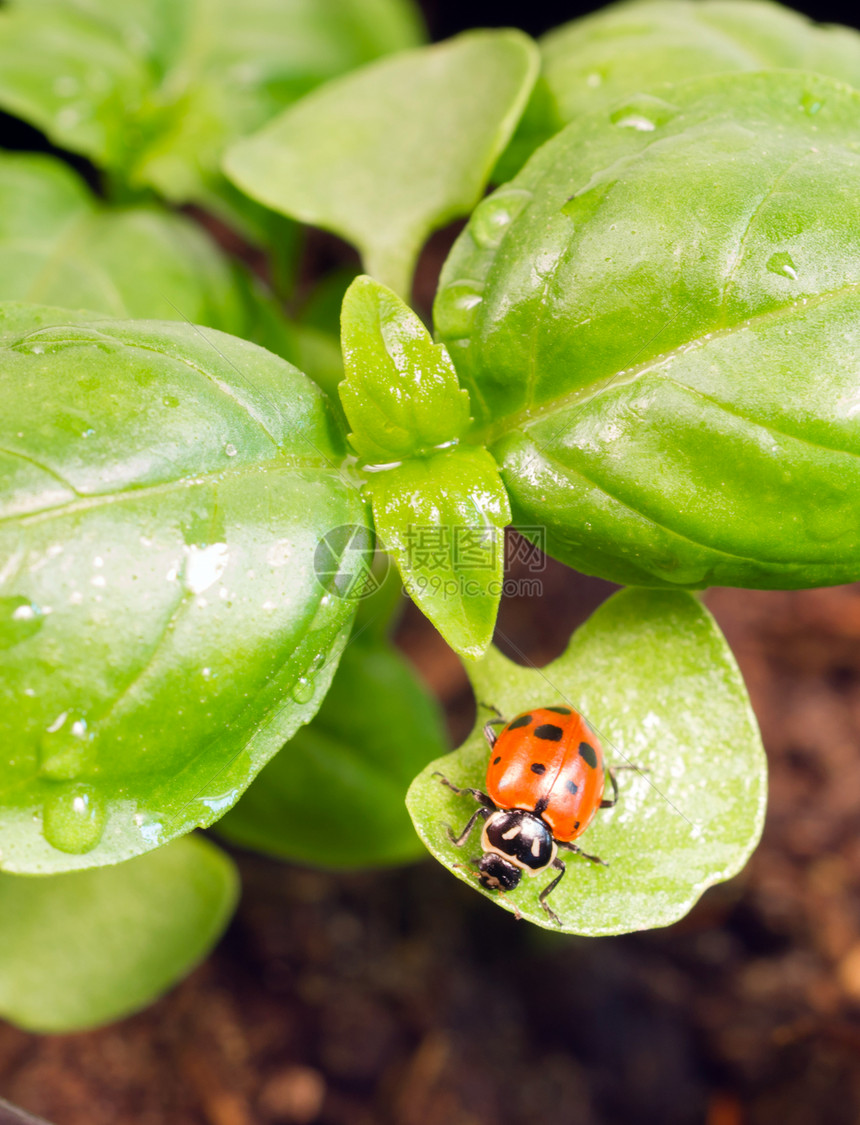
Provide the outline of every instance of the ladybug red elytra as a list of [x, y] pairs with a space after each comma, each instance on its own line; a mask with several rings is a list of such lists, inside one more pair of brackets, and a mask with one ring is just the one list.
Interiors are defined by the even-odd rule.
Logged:
[[[604, 860], [585, 852], [573, 841], [585, 831], [598, 809], [614, 807], [619, 795], [614, 771], [605, 765], [603, 750], [595, 731], [580, 714], [568, 706], [552, 706], [525, 711], [511, 720], [495, 719], [485, 723], [484, 732], [491, 751], [485, 793], [476, 789], [458, 787], [438, 772], [441, 782], [456, 793], [473, 795], [481, 804], [458, 836], [447, 828], [453, 844], [463, 847], [478, 820], [485, 821], [481, 838], [483, 854], [477, 862], [479, 883], [487, 889], [506, 891], [516, 888], [523, 873], [534, 876], [550, 868], [559, 872], [540, 893], [539, 902], [555, 924], [561, 922], [546, 900], [565, 874], [565, 864], [558, 856], [559, 849], [566, 849], [602, 866], [609, 866]], [[611, 800], [603, 797], [607, 775], [614, 791]], [[492, 727], [504, 724], [497, 736]]]

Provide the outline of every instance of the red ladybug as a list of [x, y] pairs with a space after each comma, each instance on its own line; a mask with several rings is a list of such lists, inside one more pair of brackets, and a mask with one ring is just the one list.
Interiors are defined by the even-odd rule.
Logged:
[[[458, 836], [448, 829], [453, 844], [463, 846], [477, 820], [485, 820], [481, 840], [483, 854], [477, 864], [480, 884], [489, 890], [510, 891], [518, 885], [523, 872], [532, 877], [551, 867], [559, 872], [540, 893], [539, 902], [555, 924], [561, 923], [546, 901], [565, 873], [565, 865], [557, 854], [561, 847], [603, 866], [609, 866], [599, 857], [586, 853], [573, 841], [587, 829], [598, 809], [614, 807], [619, 795], [614, 771], [606, 767], [602, 748], [594, 731], [580, 713], [564, 705], [524, 711], [509, 722], [502, 719], [490, 720], [483, 729], [491, 751], [486, 780], [487, 794], [472, 788], [458, 788], [440, 774], [441, 782], [458, 794], [470, 794], [482, 803]], [[614, 791], [611, 800], [603, 797], [607, 775]], [[505, 724], [497, 736], [492, 727]]]

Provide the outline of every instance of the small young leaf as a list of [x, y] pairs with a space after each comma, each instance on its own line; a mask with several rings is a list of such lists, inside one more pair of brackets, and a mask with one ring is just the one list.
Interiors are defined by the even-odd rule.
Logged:
[[418, 858], [423, 850], [404, 806], [405, 793], [415, 773], [445, 750], [446, 740], [439, 708], [400, 653], [386, 639], [367, 639], [369, 627], [348, 643], [326, 699], [317, 715], [273, 758], [237, 804], [218, 824], [218, 832], [235, 843], [299, 862], [344, 869], [407, 862]]
[[406, 803], [426, 847], [454, 874], [504, 907], [543, 927], [556, 928], [537, 899], [556, 872], [525, 879], [509, 896], [482, 890], [468, 861], [481, 852], [477, 827], [462, 849], [450, 842], [448, 826], [459, 832], [477, 806], [473, 797], [455, 794], [439, 782], [437, 770], [458, 786], [484, 790], [489, 752], [481, 729], [493, 706], [507, 717], [536, 706], [565, 704], [579, 710], [596, 729], [611, 767], [635, 765], [646, 771], [619, 774], [620, 799], [614, 809], [600, 811], [578, 843], [610, 864], [602, 868], [577, 855], [561, 852], [567, 870], [549, 902], [566, 932], [595, 936], [666, 926], [684, 916], [708, 886], [729, 878], [743, 868], [761, 835], [766, 805], [766, 758], [740, 673], [716, 623], [693, 596], [683, 593], [631, 590], [613, 595], [573, 637], [566, 653], [543, 669], [520, 667], [492, 649], [484, 661], [469, 668], [476, 697], [482, 705], [474, 732], [459, 750], [429, 765], [411, 786]]
[[227, 152], [224, 165], [228, 175], [246, 194], [285, 214], [336, 232], [359, 247], [367, 271], [406, 298], [419, 249], [430, 232], [470, 210], [479, 200], [496, 158], [508, 142], [537, 74], [537, 49], [529, 38], [512, 30], [468, 33], [443, 44], [401, 54], [366, 67], [311, 94], [250, 138], [240, 141]]
[[190, 836], [120, 865], [45, 877], [0, 875], [0, 1016], [30, 1031], [53, 1033], [76, 1031], [111, 1022], [144, 1007], [189, 972], [212, 948], [232, 915], [238, 895], [238, 875], [229, 857], [201, 837]]
[[187, 320], [247, 338], [259, 337], [268, 312], [267, 343], [278, 342], [278, 351], [290, 350], [290, 334], [284, 319], [267, 307], [267, 299], [230, 263], [196, 223], [152, 206], [106, 208], [97, 201], [81, 178], [67, 165], [51, 156], [0, 152], [0, 300], [29, 301], [78, 309], [84, 308], [110, 316]]
[[539, 151], [516, 179], [479, 205], [445, 265], [435, 308], [436, 325], [469, 392], [478, 425], [469, 437], [494, 453], [509, 491], [516, 524], [546, 526], [548, 553], [583, 571], [624, 583], [659, 586], [735, 585], [791, 589], [860, 579], [860, 418], [855, 408], [860, 342], [856, 328], [860, 311], [860, 92], [819, 76], [773, 71], [715, 76], [641, 96], [574, 122]]
[[295, 368], [255, 346], [209, 329], [168, 322], [87, 321], [83, 313], [4, 305], [0, 326], [0, 645], [0, 867], [13, 872], [50, 872], [117, 862], [217, 819], [238, 797], [262, 766], [320, 706], [349, 631], [372, 537], [358, 484], [340, 470], [346, 451], [321, 392]]
[[248, 234], [262, 238], [268, 225], [265, 213], [249, 204], [221, 175], [217, 165], [228, 142], [255, 129], [316, 85], [391, 51], [413, 46], [421, 40], [420, 27], [410, 0], [248, 0], [238, 7], [214, 0], [175, 0], [163, 5], [144, 0], [42, 0], [38, 3], [10, 0], [0, 14], [0, 106], [39, 127], [60, 147], [83, 153], [137, 187], [151, 186], [173, 202], [195, 201], [242, 225]]
[[457, 376], [445, 347], [434, 343], [423, 323], [393, 292], [366, 275], [356, 279], [345, 294], [342, 313], [342, 345], [346, 378], [338, 389], [351, 429], [350, 442], [362, 460], [388, 463], [427, 454], [439, 446], [456, 443], [470, 423], [468, 391], [460, 389]]
[[462, 446], [370, 475], [365, 488], [371, 499], [376, 530], [384, 547], [392, 554], [400, 570], [407, 592], [459, 654], [472, 658], [482, 655], [491, 641], [502, 590], [504, 555], [503, 529], [511, 521], [507, 495], [492, 457], [484, 449]]

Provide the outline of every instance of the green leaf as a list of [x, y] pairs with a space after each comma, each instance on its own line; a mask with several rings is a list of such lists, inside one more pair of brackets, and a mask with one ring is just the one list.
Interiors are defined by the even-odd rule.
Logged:
[[108, 208], [98, 202], [81, 178], [62, 161], [43, 155], [0, 153], [0, 300], [20, 300], [95, 311], [109, 316], [184, 319], [245, 337], [264, 336], [271, 343], [280, 331], [279, 351], [289, 346], [289, 329], [249, 280], [242, 276], [196, 223], [152, 206]]
[[422, 35], [410, 0], [249, 0], [238, 7], [215, 0], [179, 0], [155, 4], [148, 0], [11, 0], [0, 15], [0, 106], [43, 130], [59, 146], [84, 154], [137, 187], [150, 186], [174, 202], [196, 201], [245, 226], [247, 232], [262, 236], [267, 219], [222, 178], [218, 166], [223, 148], [231, 141], [255, 129], [313, 87], [385, 53], [415, 45]]
[[556, 929], [537, 899], [549, 877], [526, 878], [507, 896], [481, 889], [467, 860], [480, 853], [479, 828], [460, 849], [448, 839], [447, 825], [459, 833], [477, 806], [473, 798], [455, 794], [440, 783], [436, 770], [459, 786], [484, 788], [489, 754], [481, 729], [493, 705], [508, 717], [536, 706], [569, 705], [582, 713], [596, 730], [610, 766], [638, 765], [642, 770], [619, 774], [620, 800], [613, 810], [601, 810], [578, 843], [610, 864], [602, 868], [579, 856], [561, 854], [568, 869], [550, 900], [565, 932], [596, 936], [665, 926], [685, 916], [706, 888], [740, 872], [760, 838], [766, 807], [766, 760], [740, 672], [714, 620], [693, 596], [679, 592], [632, 590], [614, 595], [577, 631], [564, 655], [542, 669], [517, 666], [493, 650], [469, 671], [480, 708], [475, 731], [459, 750], [429, 765], [410, 787], [407, 803], [420, 836], [435, 857], [457, 876], [510, 911], [519, 910], [529, 922]]
[[457, 652], [473, 659], [483, 654], [492, 637], [503, 585], [504, 541], [502, 529], [511, 521], [508, 499], [493, 458], [483, 449], [463, 445], [425, 458], [408, 461], [370, 476], [364, 489], [371, 499], [377, 535], [398, 564], [407, 592]]
[[692, 586], [715, 584], [788, 588], [848, 582], [860, 578], [860, 435], [856, 373], [860, 359], [860, 136], [860, 93], [815, 75], [774, 72], [713, 77], [644, 95], [573, 123], [538, 152], [518, 178], [479, 205], [444, 268], [434, 316], [478, 419], [470, 439], [486, 444], [499, 462], [518, 526], [546, 526], [548, 552], [580, 570], [627, 584]]
[[423, 851], [403, 803], [409, 785], [416, 772], [445, 750], [447, 741], [439, 708], [400, 653], [387, 640], [368, 639], [369, 629], [349, 642], [320, 712], [268, 764], [234, 808], [219, 823], [217, 831], [235, 843], [302, 863], [345, 869], [407, 862], [419, 858]]
[[77, 1031], [110, 1022], [144, 1007], [189, 972], [210, 950], [230, 919], [238, 896], [238, 875], [229, 857], [204, 839], [191, 836], [121, 865], [45, 877], [24, 877], [0, 873], [0, 1016], [28, 1030], [49, 1033]]
[[774, 3], [753, 0], [643, 0], [614, 4], [554, 30], [541, 39], [542, 76], [501, 168], [510, 179], [535, 149], [570, 121], [667, 82], [677, 82], [718, 73], [757, 70], [769, 67], [812, 71], [860, 86], [860, 36], [853, 28], [816, 24], [803, 15]]
[[468, 212], [480, 198], [495, 160], [506, 145], [522, 111], [537, 72], [537, 51], [531, 40], [515, 30], [468, 33], [443, 44], [406, 53], [375, 63], [306, 97], [253, 136], [235, 144], [226, 155], [226, 174], [247, 194], [277, 211], [338, 233], [359, 248], [366, 271], [407, 297], [417, 255], [429, 232]]
[[358, 584], [370, 539], [366, 509], [352, 480], [339, 469], [346, 451], [321, 392], [291, 365], [255, 346], [209, 329], [167, 322], [87, 322], [86, 315], [12, 304], [0, 316], [0, 692], [0, 866], [12, 872], [48, 872], [117, 862], [213, 821], [232, 805], [261, 767], [319, 707], [350, 629], [356, 601], [345, 595]]
[[361, 459], [371, 462], [391, 462], [422, 455], [457, 441], [470, 424], [469, 394], [461, 388], [446, 348], [434, 343], [420, 319], [393, 292], [366, 275], [355, 279], [345, 296], [342, 313], [342, 346], [346, 378], [338, 390], [352, 431], [349, 440]]

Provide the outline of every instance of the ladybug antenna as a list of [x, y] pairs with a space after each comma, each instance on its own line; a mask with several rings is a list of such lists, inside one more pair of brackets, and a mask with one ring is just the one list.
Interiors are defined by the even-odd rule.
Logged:
[[502, 717], [500, 710], [493, 704], [478, 700], [478, 706], [484, 709], [495, 713], [496, 716], [501, 719]]

